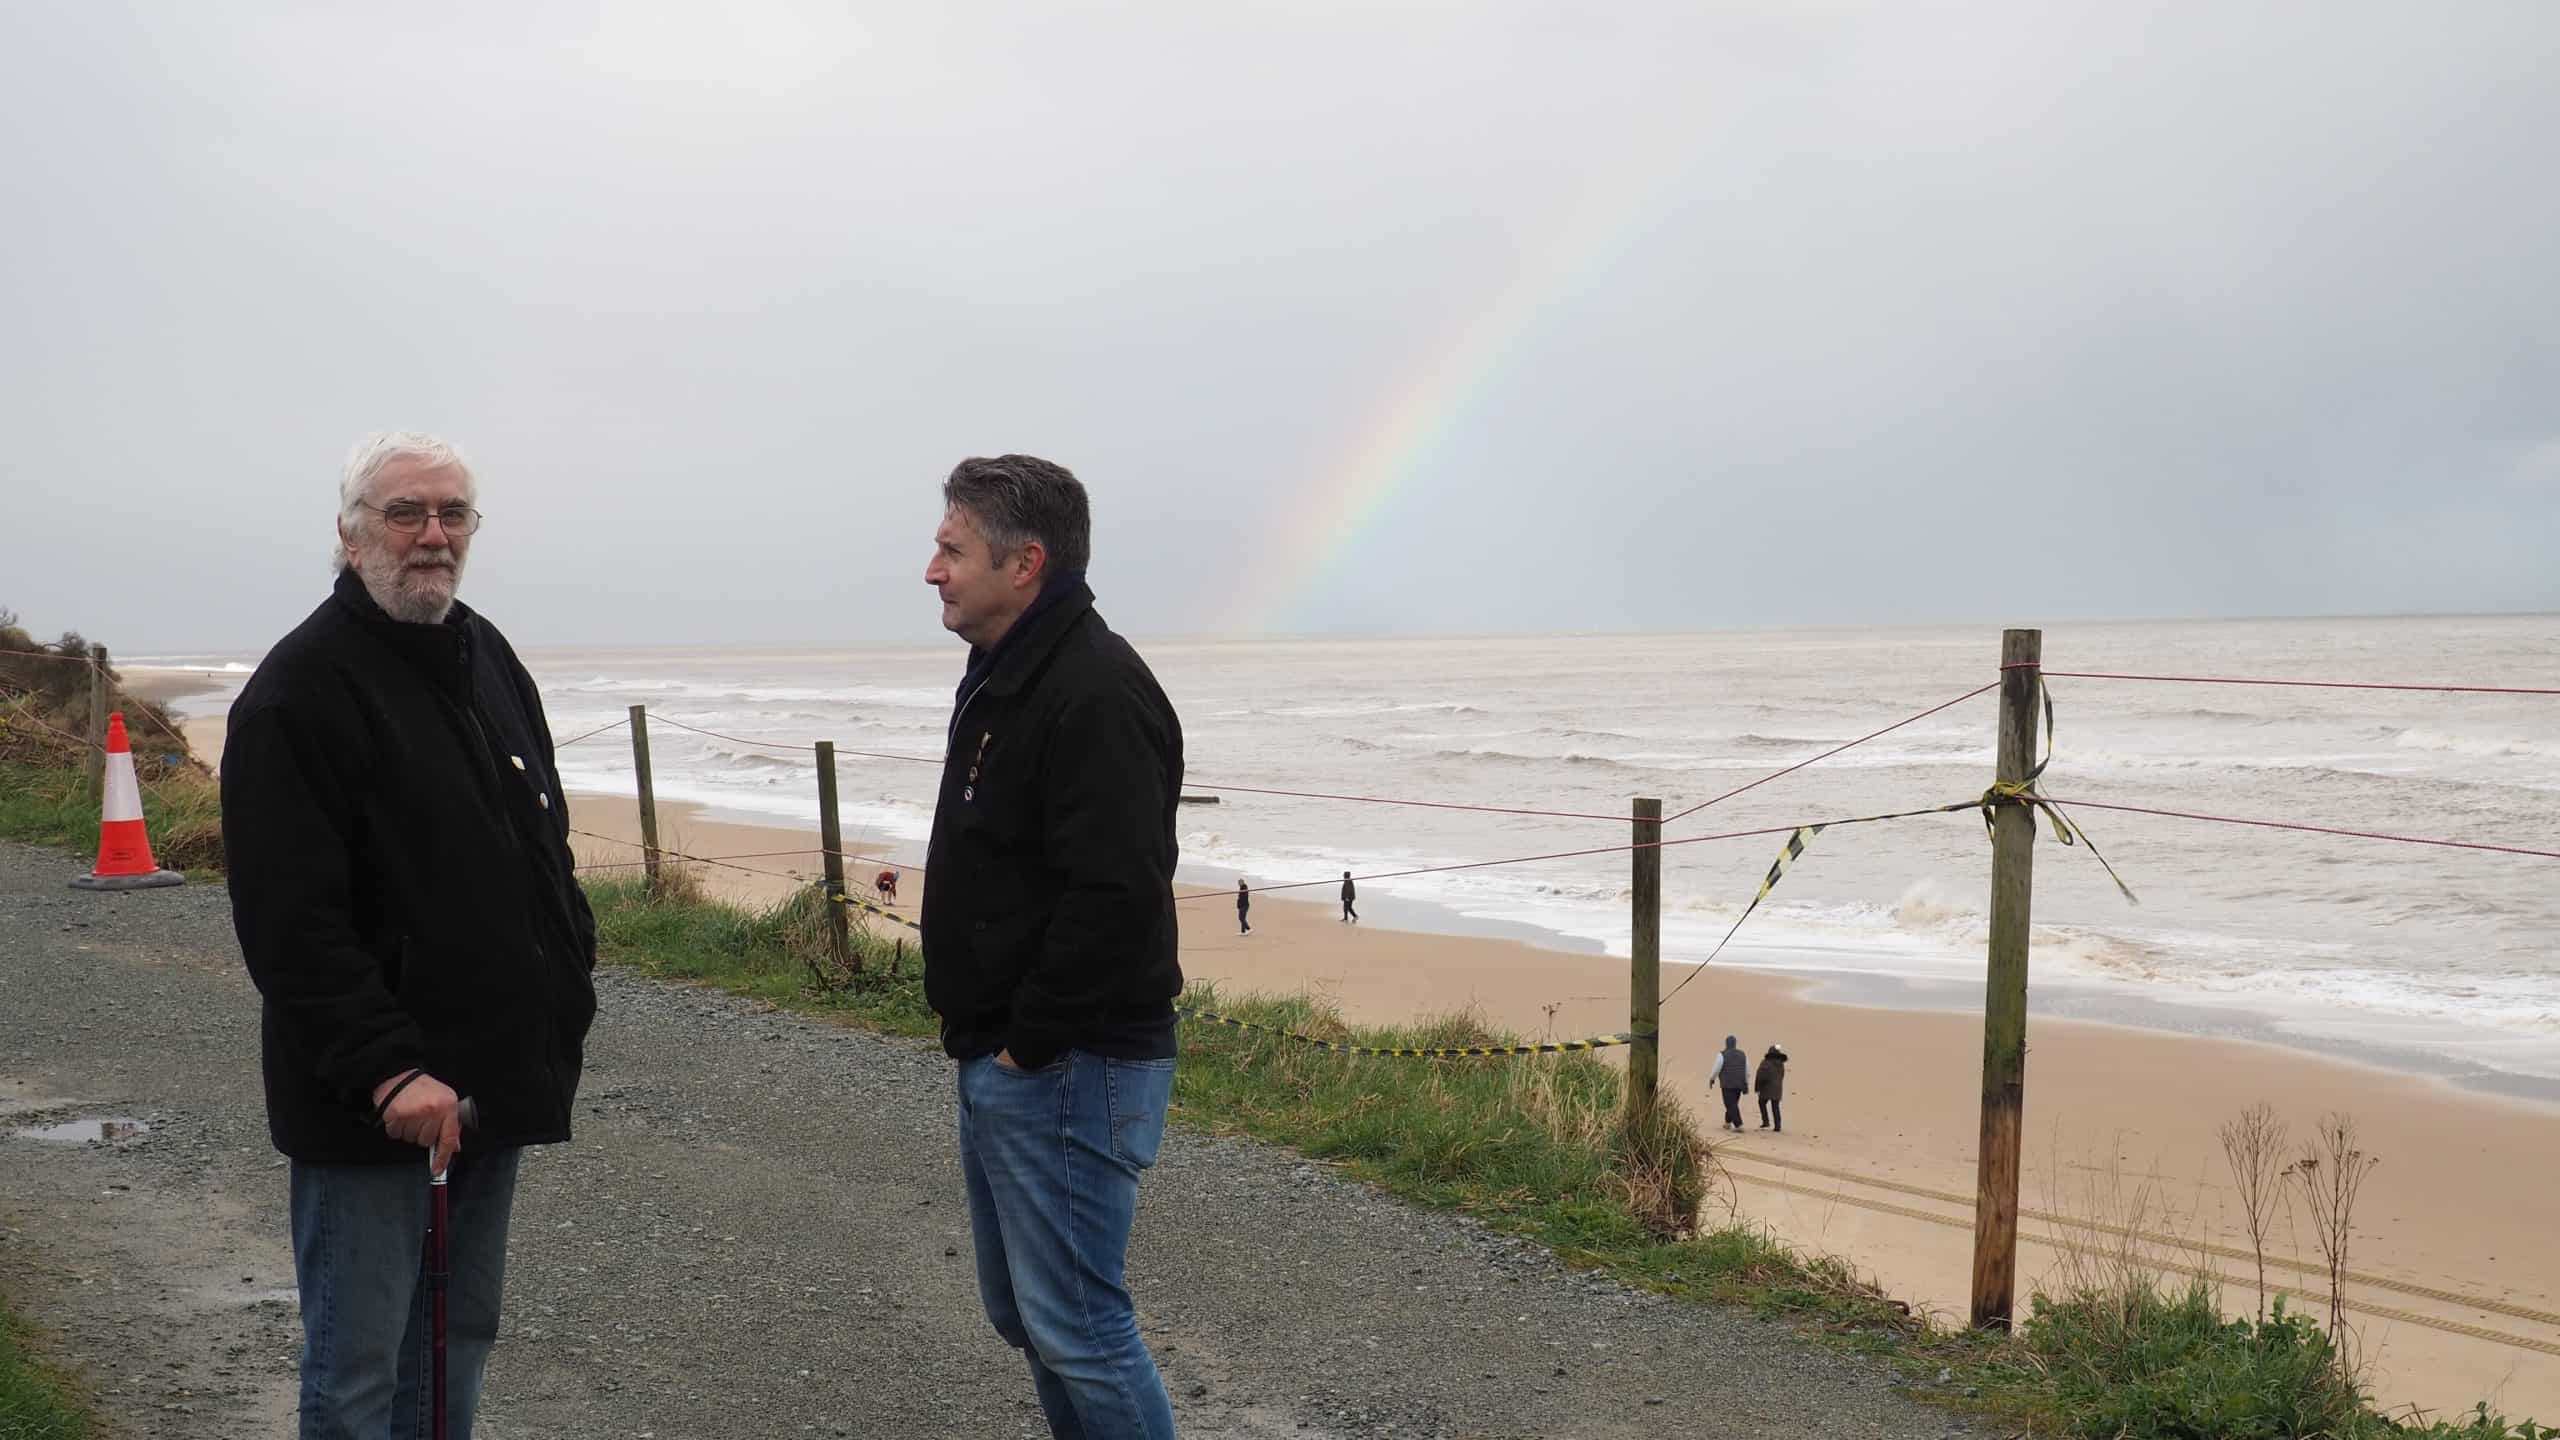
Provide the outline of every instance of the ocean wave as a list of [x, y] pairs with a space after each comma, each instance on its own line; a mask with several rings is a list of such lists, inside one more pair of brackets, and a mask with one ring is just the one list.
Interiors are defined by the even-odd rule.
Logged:
[[113, 661], [113, 669], [126, 672], [154, 672], [215, 674], [245, 676], [254, 672], [254, 665], [234, 660], [215, 664], [187, 664], [174, 661], [142, 660], [118, 658]]
[[[731, 769], [744, 771], [802, 773], [810, 770], [811, 762], [806, 758], [700, 736], [686, 735], [686, 739], [696, 744], [702, 755]], [[677, 747], [662, 738], [658, 744], [671, 751]]]
[[1599, 755], [1570, 753], [1560, 757], [1563, 764], [1581, 767], [1592, 767], [1616, 770], [1637, 770], [1653, 768], [1630, 759]]
[[2421, 727], [2388, 732], [2392, 745], [2401, 749], [2493, 759], [2520, 758], [2560, 758], [2560, 742], [2538, 741], [2522, 737], [2495, 737], [2451, 734]]
[[650, 676], [613, 677], [599, 674], [577, 682], [553, 682], [546, 690], [546, 696], [617, 695], [658, 698], [672, 704], [679, 702], [763, 711], [776, 707], [813, 705], [949, 713], [955, 697], [951, 689], [859, 685], [835, 686], [772, 685]]
[[1213, 712], [1222, 716], [1257, 715], [1286, 719], [1354, 718], [1390, 714], [1483, 714], [1487, 712], [1472, 704], [1452, 702], [1424, 702], [1420, 703], [1366, 703], [1289, 706], [1228, 712]]
[[1835, 746], [1852, 737], [1820, 738], [1780, 735], [1769, 735], [1747, 732], [1733, 737], [1732, 744], [1748, 749], [1810, 750]]
[[1542, 755], [1485, 747], [1441, 748], [1428, 752], [1429, 758], [1451, 761], [1520, 765], [1559, 764], [1576, 767], [1629, 771], [1650, 768], [1613, 757], [1572, 752], [1550, 755]]

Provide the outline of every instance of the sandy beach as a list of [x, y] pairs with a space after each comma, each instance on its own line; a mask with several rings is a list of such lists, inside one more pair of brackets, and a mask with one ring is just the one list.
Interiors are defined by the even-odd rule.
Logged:
[[214, 670], [127, 670], [119, 672], [121, 688], [135, 697], [174, 707], [173, 717], [191, 752], [210, 767], [217, 768], [226, 726], [227, 702], [220, 708], [201, 711], [180, 703], [192, 697], [235, 688], [242, 678], [237, 674]]
[[[2355, 1215], [2348, 1305], [2380, 1399], [2447, 1412], [2484, 1398], [2516, 1415], [2560, 1416], [2560, 1248], [2551, 1244], [2554, 1184], [2560, 1177], [2560, 1107], [2466, 1091], [2434, 1077], [2361, 1066], [2283, 1046], [2039, 1017], [2031, 1019], [2023, 1205], [2069, 1219], [2128, 1219], [2177, 1243], [2151, 1247], [2162, 1259], [2224, 1276], [2226, 1308], [2253, 1309], [2254, 1281], [2246, 1243], [2219, 1146], [2218, 1127], [2251, 1102], [2268, 1101], [2302, 1140], [2325, 1110], [2351, 1113], [2367, 1151], [2379, 1158]], [[1721, 968], [1693, 982], [1664, 1008], [1664, 1076], [1715, 1137], [1733, 1189], [1718, 1201], [1796, 1245], [1843, 1255], [1905, 1300], [1960, 1318], [1967, 1308], [1982, 1030], [1974, 1015], [1815, 1002], [1807, 981]], [[1340, 924], [1330, 903], [1257, 896], [1251, 936], [1240, 935], [1223, 896], [1185, 907], [1184, 972], [1231, 988], [1328, 996], [1355, 1022], [1385, 1023], [1467, 1007], [1524, 1036], [1570, 1038], [1625, 1028], [1626, 962], [1523, 943]], [[661, 806], [662, 845], [700, 856], [743, 857], [701, 871], [714, 894], [768, 901], [817, 871], [816, 835], [668, 803]], [[1712, 1128], [1721, 1108], [1705, 1083], [1712, 1057], [1729, 1032], [1754, 1056], [1778, 1041], [1792, 1054], [1783, 1135], [1752, 1128], [1737, 1136]], [[628, 797], [578, 794], [572, 814], [583, 865], [614, 865], [637, 857], [637, 806]], [[2325, 1315], [2325, 1283], [2307, 1223], [2278, 1228], [2271, 1250], [2270, 1282]], [[2057, 1263], [2056, 1235], [2091, 1233], [2029, 1216], [2019, 1256], [2022, 1294]], [[185, 722], [200, 757], [218, 763], [220, 715]], [[185, 694], [189, 676], [145, 676], [136, 693]], [[922, 877], [908, 876], [901, 907], [913, 914]], [[1665, 991], [1691, 972], [1666, 964]]]

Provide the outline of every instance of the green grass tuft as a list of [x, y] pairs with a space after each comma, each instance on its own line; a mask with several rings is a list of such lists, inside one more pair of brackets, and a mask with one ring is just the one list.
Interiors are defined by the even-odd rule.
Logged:
[[[0, 759], [0, 838], [52, 845], [94, 859], [101, 820], [101, 795], [82, 770]], [[145, 779], [141, 788], [145, 819], [155, 858], [160, 865], [202, 879], [218, 877], [223, 864], [218, 784], [193, 768], [174, 767]]]
[[757, 910], [703, 898], [698, 881], [681, 869], [672, 869], [661, 894], [653, 898], [640, 877], [588, 881], [586, 889], [597, 919], [601, 958], [649, 976], [714, 984], [776, 1004], [848, 1016], [876, 1028], [907, 1035], [937, 1035], [939, 1023], [923, 1000], [920, 956], [911, 935], [855, 928], [851, 937], [862, 968], [853, 976], [830, 976], [827, 985], [817, 983], [824, 961], [825, 902], [818, 886], [806, 887], [779, 904]]
[[68, 1378], [30, 1352], [28, 1326], [16, 1317], [0, 1309], [0, 1440], [85, 1440], [96, 1432], [92, 1409]]

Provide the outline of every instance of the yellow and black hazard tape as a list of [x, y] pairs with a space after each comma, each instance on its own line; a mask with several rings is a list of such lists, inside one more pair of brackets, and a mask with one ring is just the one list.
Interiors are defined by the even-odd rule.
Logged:
[[1333, 1042], [1278, 1027], [1249, 1022], [1203, 1010], [1177, 1007], [1177, 1014], [1184, 1018], [1251, 1032], [1271, 1034], [1333, 1053], [1414, 1058], [1494, 1057], [1588, 1051], [1632, 1043], [1632, 1034], [1622, 1033], [1569, 1041], [1499, 1046], [1429, 1047], [1370, 1047]]
[[1904, 811], [1809, 824], [1792, 830], [1751, 901], [1707, 956], [1664, 999], [1677, 995], [1722, 951], [1819, 834], [1830, 828], [1978, 809], [1990, 834], [1996, 809], [2009, 805], [2025, 809], [2031, 827], [2037, 810], [2043, 811], [2057, 838], [2064, 845], [2085, 845], [2129, 903], [2140, 902], [2084, 831], [2065, 818], [2055, 804], [2035, 788], [2053, 755], [2054, 707], [2049, 691], [2040, 693], [2044, 715], [2045, 752], [2022, 781], [1997, 781], [1977, 799]]
[[881, 917], [906, 928], [920, 932], [921, 927], [918, 922], [899, 915], [893, 911], [850, 894], [838, 893], [829, 898], [848, 907]]
[[2054, 702], [2039, 673], [2037, 683], [2044, 721], [2045, 751], [2021, 781], [1995, 781], [1978, 802], [1988, 835], [1993, 831], [1993, 810], [2006, 804], [2023, 808], [2032, 828], [2037, 810], [2042, 810], [2054, 830], [2055, 837], [2062, 845], [2084, 845], [2129, 903], [2139, 904], [2138, 897], [2114, 870], [2085, 830], [2068, 821], [2056, 804], [2035, 788], [2053, 758], [2056, 732]]

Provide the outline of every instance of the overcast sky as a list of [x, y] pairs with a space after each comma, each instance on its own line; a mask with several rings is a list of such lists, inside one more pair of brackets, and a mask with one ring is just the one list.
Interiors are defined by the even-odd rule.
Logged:
[[474, 458], [488, 518], [463, 592], [520, 643], [930, 641], [937, 609], [920, 583], [943, 475], [960, 456], [1028, 450], [1072, 466], [1095, 497], [1094, 587], [1130, 633], [1649, 629], [1828, 623], [2560, 608], [2560, 4], [1600, 5], [1537, 3], [534, 5], [80, 4], [0, 11], [0, 601], [45, 634], [75, 626], [127, 653], [266, 644], [324, 593], [338, 461], [362, 431], [433, 429]]

